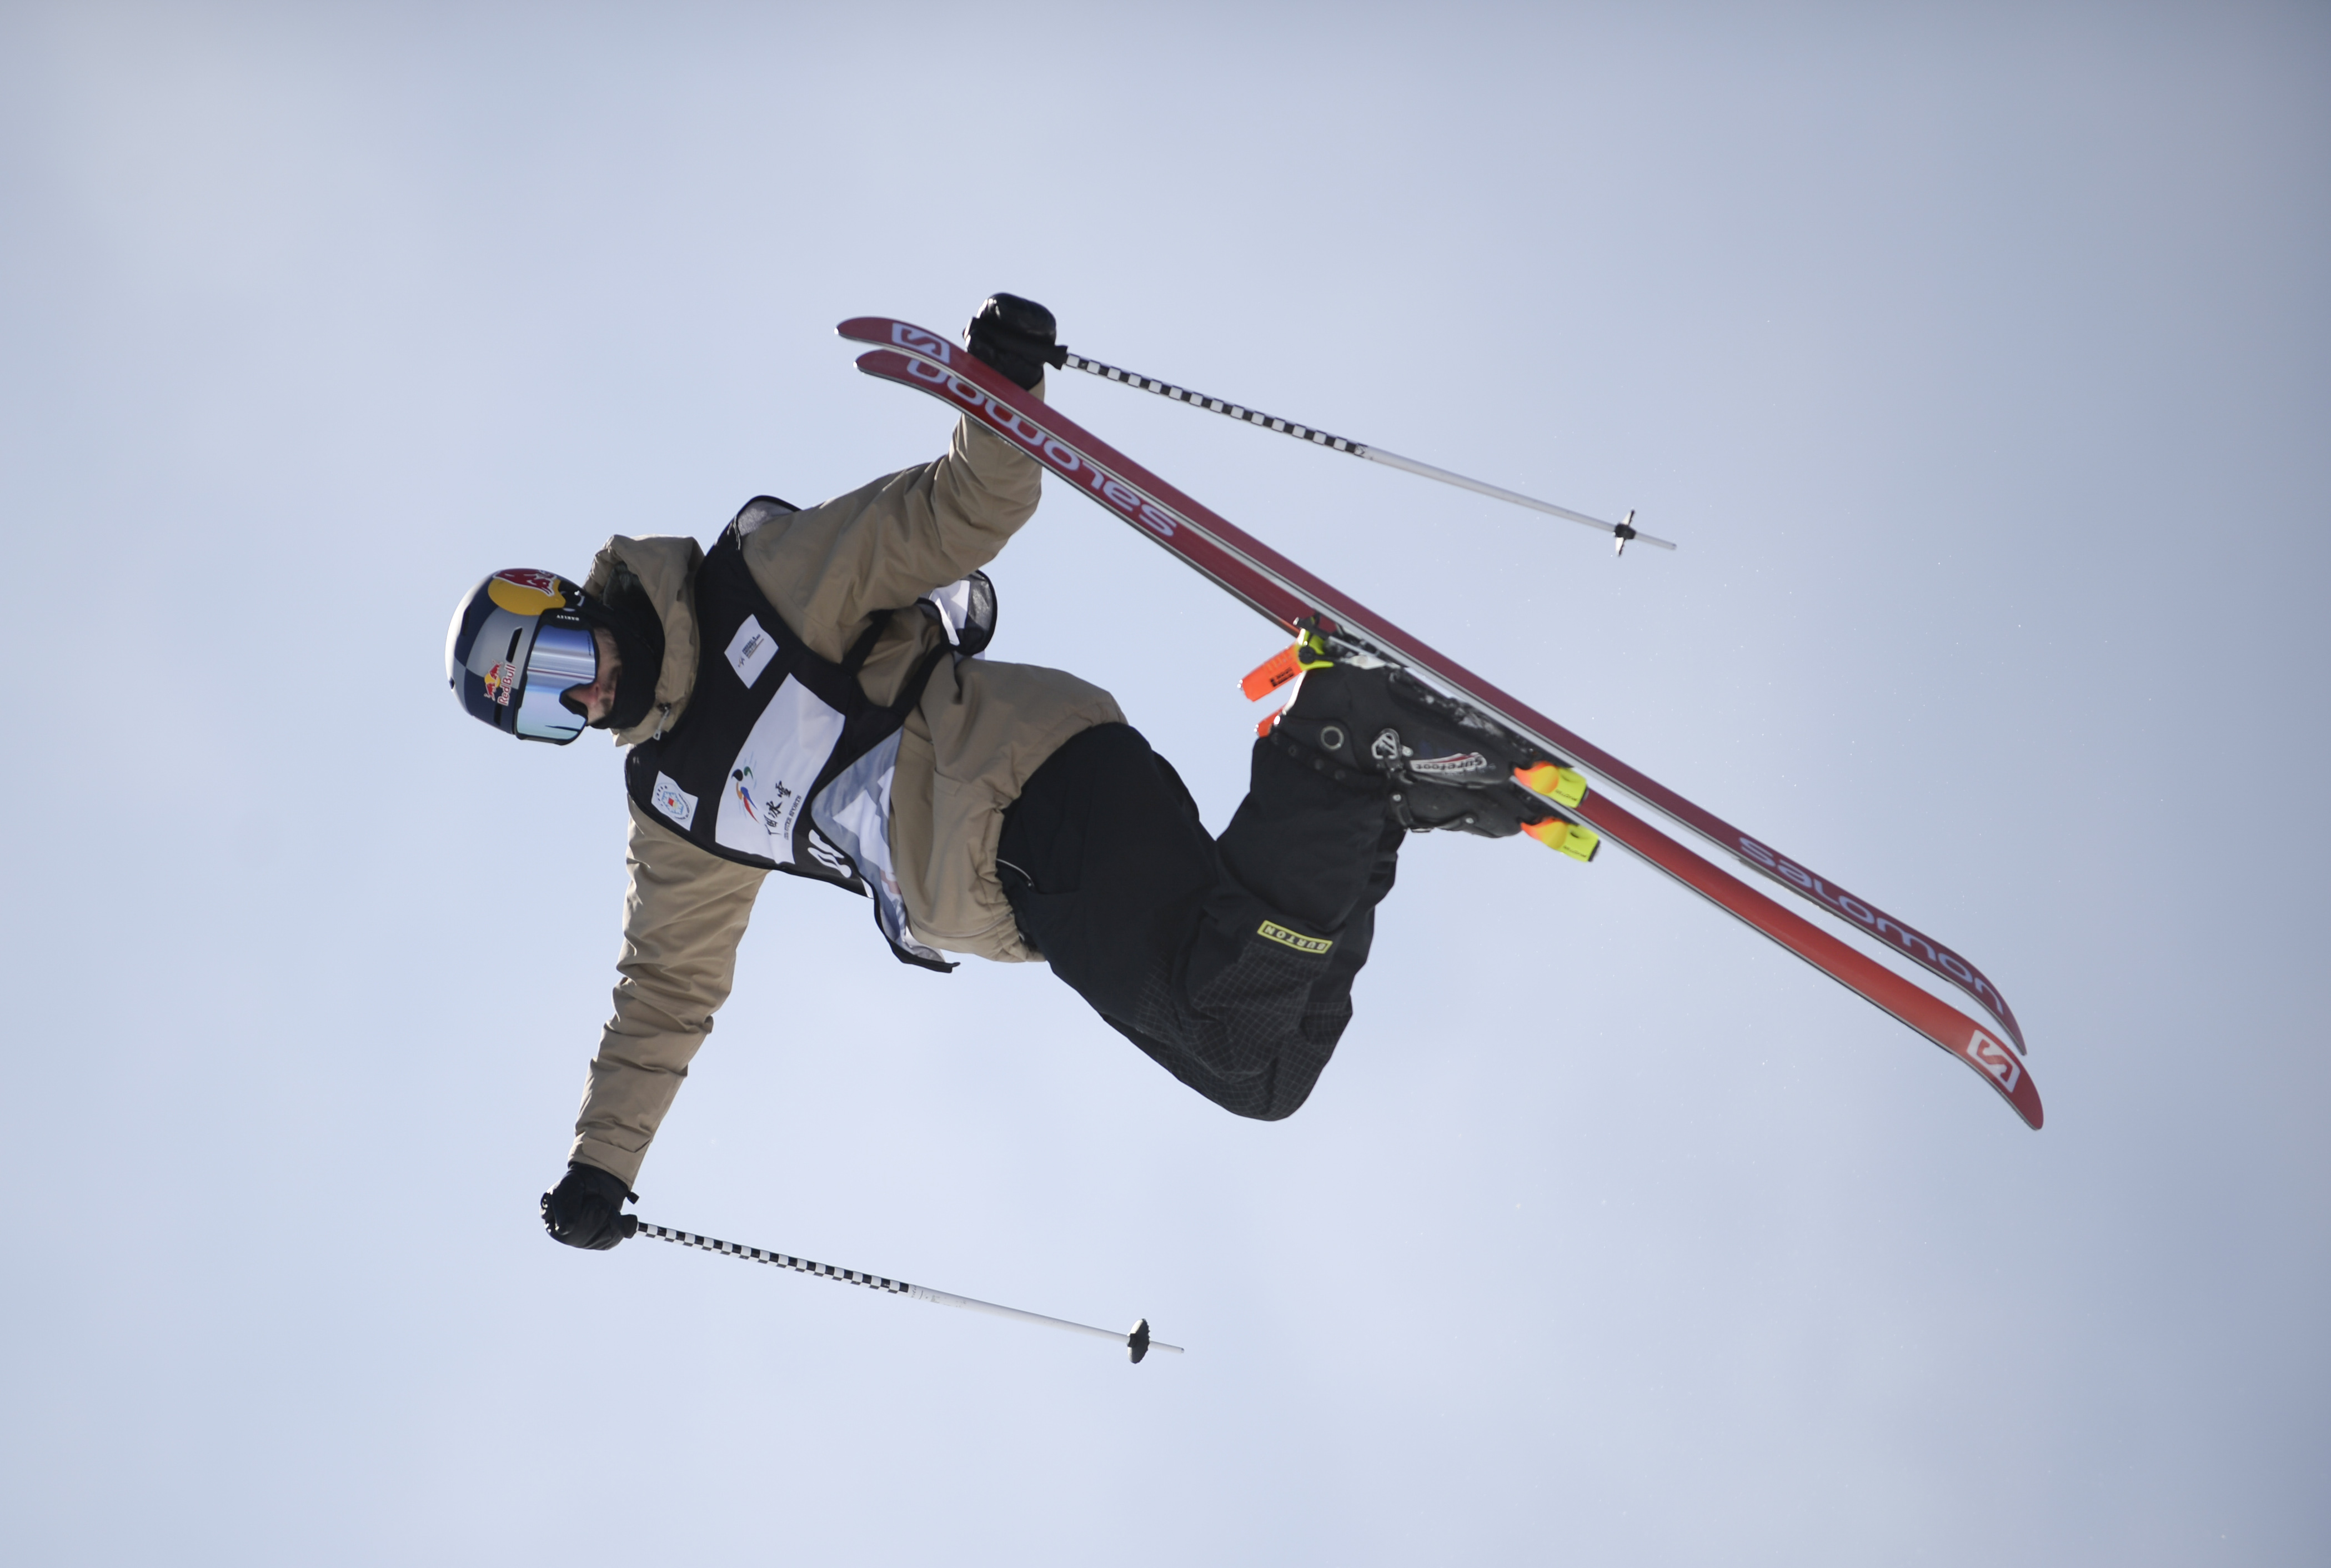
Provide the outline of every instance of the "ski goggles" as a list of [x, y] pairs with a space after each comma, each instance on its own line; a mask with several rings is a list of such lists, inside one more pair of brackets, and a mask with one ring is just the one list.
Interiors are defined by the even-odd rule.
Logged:
[[527, 651], [514, 716], [514, 731], [519, 737], [564, 745], [576, 738], [586, 726], [586, 717], [565, 706], [560, 699], [571, 689], [594, 684], [597, 670], [597, 652], [592, 631], [583, 625], [546, 621], [538, 624]]

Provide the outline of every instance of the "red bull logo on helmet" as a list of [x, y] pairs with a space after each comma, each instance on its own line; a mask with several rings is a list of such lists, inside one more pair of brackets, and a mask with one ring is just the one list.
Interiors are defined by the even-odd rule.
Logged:
[[533, 616], [565, 606], [569, 584], [557, 575], [544, 570], [521, 568], [498, 572], [487, 581], [487, 592], [492, 603], [506, 612], [523, 616]]
[[505, 707], [510, 704], [519, 681], [520, 672], [516, 665], [506, 662], [497, 662], [483, 678], [485, 695], [497, 704]]

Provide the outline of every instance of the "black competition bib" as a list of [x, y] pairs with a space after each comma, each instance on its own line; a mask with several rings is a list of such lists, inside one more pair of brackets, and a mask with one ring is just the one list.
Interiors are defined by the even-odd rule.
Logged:
[[980, 572], [916, 603], [948, 633], [914, 670], [892, 705], [876, 705], [861, 691], [858, 673], [890, 616], [879, 616], [840, 662], [826, 660], [801, 642], [758, 588], [740, 554], [743, 537], [791, 508], [761, 497], [747, 506], [708, 554], [694, 583], [700, 653], [689, 708], [672, 730], [633, 747], [626, 762], [626, 791], [638, 804], [691, 843], [725, 859], [828, 882], [872, 898], [878, 925], [900, 960], [944, 972], [955, 967], [912, 936], [890, 860], [888, 823], [900, 730], [940, 656], [976, 653], [993, 634], [994, 602], [992, 585]]

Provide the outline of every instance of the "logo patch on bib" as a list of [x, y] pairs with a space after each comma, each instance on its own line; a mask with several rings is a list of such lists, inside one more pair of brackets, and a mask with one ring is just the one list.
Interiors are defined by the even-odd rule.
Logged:
[[685, 792], [668, 775], [659, 773], [654, 783], [652, 799], [656, 809], [674, 822], [684, 831], [691, 829], [699, 798]]
[[748, 616], [728, 645], [726, 656], [747, 688], [751, 688], [778, 650], [775, 640], [759, 625], [756, 617]]

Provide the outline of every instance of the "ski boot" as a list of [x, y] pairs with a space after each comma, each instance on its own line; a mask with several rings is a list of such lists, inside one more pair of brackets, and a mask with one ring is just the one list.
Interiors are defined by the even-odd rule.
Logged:
[[1271, 730], [1274, 740], [1292, 752], [1311, 752], [1316, 766], [1381, 774], [1391, 783], [1390, 806], [1396, 822], [1412, 831], [1451, 830], [1498, 840], [1524, 832], [1577, 859], [1591, 859], [1599, 841], [1594, 833], [1553, 813], [1546, 800], [1575, 805], [1584, 783], [1466, 706], [1441, 696], [1408, 672], [1363, 653], [1337, 653], [1315, 632], [1307, 632], [1291, 653], [1305, 683]]

